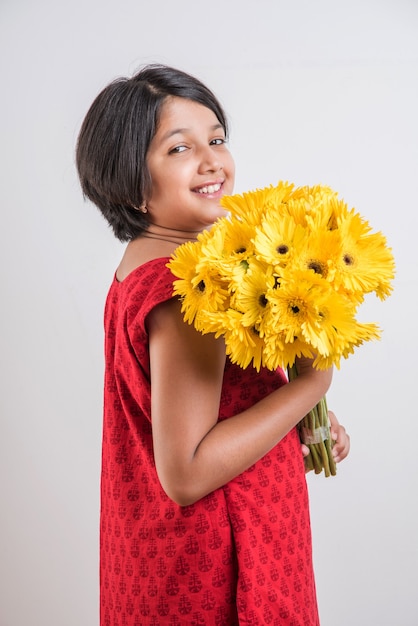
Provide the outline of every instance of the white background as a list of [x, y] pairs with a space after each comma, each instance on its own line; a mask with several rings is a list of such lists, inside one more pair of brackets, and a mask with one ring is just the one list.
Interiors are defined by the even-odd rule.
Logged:
[[98, 622], [98, 528], [102, 385], [102, 309], [106, 292], [122, 250], [93, 205], [83, 202], [74, 167], [74, 146], [81, 122], [96, 93], [116, 76], [132, 74], [143, 62], [164, 62], [198, 75], [219, 95], [231, 119], [231, 148], [237, 161], [237, 192], [287, 179], [298, 184], [327, 183], [368, 219], [375, 230], [383, 230], [394, 251], [397, 267], [394, 295], [383, 304], [372, 295], [362, 309], [362, 320], [380, 322], [383, 340], [362, 346], [336, 373], [329, 401], [352, 436], [352, 452], [333, 479], [309, 475], [317, 584], [323, 626], [414, 626], [418, 625], [417, 586], [418, 546], [417, 501], [418, 411], [417, 407], [418, 21], [417, 0], [214, 0], [207, 2], [189, 0], [0, 0], [1, 253], [0, 536], [0, 626], [96, 626]]

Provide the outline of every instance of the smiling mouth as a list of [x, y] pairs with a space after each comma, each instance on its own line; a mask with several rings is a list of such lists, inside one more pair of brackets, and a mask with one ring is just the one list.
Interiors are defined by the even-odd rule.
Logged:
[[215, 183], [217, 184], [207, 185], [209, 186], [204, 186], [195, 190], [198, 193], [203, 195], [204, 194], [212, 194], [218, 192], [221, 188], [222, 184], [220, 183]]

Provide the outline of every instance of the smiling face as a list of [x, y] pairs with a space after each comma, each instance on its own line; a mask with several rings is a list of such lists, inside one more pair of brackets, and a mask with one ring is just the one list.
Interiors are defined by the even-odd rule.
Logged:
[[199, 231], [211, 225], [219, 217], [225, 216], [226, 212], [219, 204], [221, 196], [232, 194], [234, 181], [234, 162], [227, 148], [224, 129], [214, 113], [208, 108], [191, 100], [177, 97], [169, 97], [162, 106], [159, 125], [148, 151], [147, 162], [152, 184], [150, 196], [145, 199], [151, 223], [166, 228], [188, 231]]

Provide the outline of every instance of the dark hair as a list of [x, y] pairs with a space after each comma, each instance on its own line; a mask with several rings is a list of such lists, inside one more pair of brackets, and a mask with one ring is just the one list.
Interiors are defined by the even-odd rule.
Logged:
[[102, 90], [92, 104], [83, 122], [78, 138], [76, 152], [76, 163], [83, 194], [99, 208], [112, 228], [116, 237], [122, 241], [130, 241], [147, 229], [148, 224], [145, 214], [138, 209], [151, 189], [151, 181], [146, 160], [150, 144], [157, 130], [162, 103], [170, 96], [185, 98], [202, 104], [214, 113], [227, 134], [228, 130], [226, 116], [216, 97], [201, 81], [182, 71], [167, 66], [151, 64], [144, 67], [131, 78], [118, 78]]

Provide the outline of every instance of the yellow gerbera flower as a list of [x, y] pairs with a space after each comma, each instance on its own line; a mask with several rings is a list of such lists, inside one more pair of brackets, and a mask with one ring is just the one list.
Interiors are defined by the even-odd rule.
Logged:
[[319, 338], [315, 339], [305, 335], [304, 328], [320, 327], [319, 303], [323, 304], [330, 296], [330, 288], [328, 283], [319, 276], [310, 272], [292, 271], [284, 271], [280, 279], [280, 286], [269, 293], [272, 305], [274, 318], [274, 332], [282, 333], [286, 343], [292, 343], [295, 337], [301, 337], [306, 341], [313, 344], [310, 339], [314, 339], [315, 344], [320, 343]]
[[268, 263], [278, 267], [284, 267], [299, 254], [300, 249], [303, 245], [307, 235], [307, 231], [290, 216], [281, 216], [279, 220], [273, 211], [269, 211], [266, 217], [256, 229], [256, 233], [254, 241], [255, 250], [257, 257]]
[[254, 258], [254, 247], [253, 243], [254, 231], [254, 227], [239, 221], [235, 218], [225, 218], [224, 229], [224, 236], [222, 256], [219, 257], [217, 263], [222, 274], [230, 280], [230, 291], [233, 291], [236, 285], [240, 281], [247, 271], [250, 260]]
[[380, 233], [370, 233], [371, 228], [368, 222], [362, 218], [359, 214], [352, 210], [344, 217], [339, 219], [338, 230], [341, 240], [341, 253], [335, 261], [336, 272], [334, 281], [336, 288], [341, 287], [348, 291], [364, 294], [374, 291], [381, 299], [386, 298], [392, 291], [391, 281], [393, 280], [395, 267], [392, 252], [387, 246], [385, 237]]
[[294, 184], [291, 184], [286, 181], [281, 181], [274, 187], [270, 188], [270, 194], [268, 197], [266, 202], [267, 208], [271, 208], [277, 210], [285, 209], [284, 208], [290, 200], [299, 194], [299, 188], [295, 188]]
[[255, 327], [240, 327], [239, 331], [226, 333], [225, 338], [226, 352], [232, 362], [238, 364], [241, 368], [245, 368], [251, 364], [259, 372], [262, 365], [262, 360], [264, 343], [256, 331]]
[[[338, 361], [347, 344], [357, 340], [355, 314], [355, 308], [350, 300], [334, 291], [328, 282], [319, 276], [310, 272], [294, 271], [282, 277], [279, 288], [275, 290], [272, 301], [274, 310], [276, 315], [274, 329], [282, 333], [286, 343], [293, 343], [296, 337], [311, 348], [314, 353], [324, 357], [336, 354]], [[341, 342], [347, 338], [346, 343]]]
[[298, 188], [295, 190], [283, 209], [294, 218], [295, 222], [305, 227], [311, 224], [315, 226], [320, 226], [325, 229], [328, 228], [333, 214], [333, 203], [338, 195], [329, 187], [319, 185], [312, 187], [307, 186]]
[[243, 313], [242, 322], [243, 326], [257, 326], [263, 319], [267, 317], [267, 312], [270, 305], [267, 294], [269, 290], [273, 288], [275, 284], [275, 280], [272, 267], [260, 262], [253, 258], [249, 260], [248, 266], [247, 270], [239, 282], [236, 283], [234, 292], [231, 298], [231, 305], [237, 310]]
[[262, 359], [264, 342], [255, 328], [242, 325], [243, 314], [231, 308], [226, 311], [214, 313], [209, 312], [205, 314], [206, 323], [204, 332], [213, 332], [216, 338], [222, 336], [225, 342], [226, 352], [232, 362], [238, 364], [241, 368], [246, 368], [252, 363], [253, 367], [258, 371], [262, 365]]
[[300, 338], [294, 337], [292, 341], [286, 342], [283, 333], [274, 333], [270, 332], [264, 339], [265, 344], [263, 352], [262, 364], [268, 369], [273, 371], [279, 368], [286, 369], [294, 364], [296, 358], [304, 357], [313, 359], [315, 355], [311, 347]]
[[327, 356], [317, 354], [312, 366], [318, 369], [327, 369], [334, 365], [339, 369], [341, 358], [347, 359], [349, 355], [354, 353], [354, 348], [358, 347], [367, 341], [376, 340], [380, 340], [380, 330], [376, 324], [372, 323], [364, 324], [357, 321], [351, 330], [350, 335], [340, 335], [338, 340], [335, 344], [333, 353]]
[[298, 246], [292, 262], [292, 269], [304, 271], [310, 270], [332, 283], [335, 272], [335, 264], [331, 261], [341, 255], [341, 241], [336, 231], [313, 226], [309, 229], [305, 229], [305, 236], [303, 242]]
[[331, 230], [338, 228], [338, 225], [341, 220], [346, 218], [349, 212], [347, 204], [343, 200], [338, 198], [337, 194], [336, 194], [328, 199], [328, 203], [331, 213], [329, 217], [329, 221], [327, 227]]
[[280, 181], [276, 187], [270, 186], [241, 194], [237, 194], [230, 196], [224, 196], [221, 200], [221, 205], [229, 211], [232, 215], [246, 223], [255, 225], [259, 224], [266, 211], [271, 207], [277, 208], [280, 204], [285, 203], [291, 195], [295, 185]]
[[202, 259], [205, 261], [209, 260], [216, 261], [223, 257], [225, 235], [226, 229], [225, 218], [220, 218], [210, 229], [204, 231], [198, 235], [198, 240], [201, 250], [200, 254]]
[[358, 337], [357, 323], [355, 317], [356, 310], [352, 302], [343, 295], [335, 292], [328, 284], [325, 289], [321, 288], [321, 292], [318, 296], [316, 301], [317, 317], [313, 325], [311, 319], [307, 319], [302, 325], [302, 333], [304, 337], [314, 348], [316, 352], [322, 356], [337, 355], [337, 357], [344, 353], [346, 346], [357, 341]]
[[208, 263], [201, 263], [201, 246], [199, 242], [192, 243], [188, 242], [179, 247], [167, 265], [173, 274], [181, 278], [174, 281], [174, 295], [180, 296], [185, 321], [191, 324], [202, 309], [212, 311], [224, 308], [228, 295], [227, 286], [215, 267]]
[[239, 220], [236, 218], [232, 217], [230, 218], [225, 218], [224, 252], [226, 257], [231, 257], [234, 259], [240, 259], [247, 258], [254, 254], [254, 246], [253, 241], [255, 234], [255, 228], [253, 224], [249, 224]]
[[260, 220], [265, 211], [266, 205], [266, 199], [270, 192], [270, 188], [258, 190], [228, 196], [223, 196], [220, 203], [224, 208], [230, 212], [232, 216], [249, 224], [257, 224]]
[[173, 274], [179, 278], [179, 280], [174, 281], [175, 294], [183, 297], [186, 293], [188, 291], [189, 285], [196, 275], [196, 268], [201, 258], [201, 246], [197, 243], [187, 242], [176, 249], [167, 265]]

